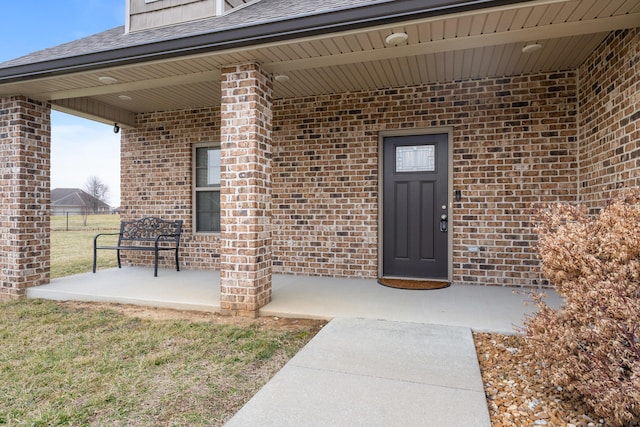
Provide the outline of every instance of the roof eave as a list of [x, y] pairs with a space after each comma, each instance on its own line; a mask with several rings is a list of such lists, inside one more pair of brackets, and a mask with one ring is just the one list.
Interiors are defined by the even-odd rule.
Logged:
[[462, 3], [449, 0], [425, 7], [425, 0], [402, 0], [378, 3], [352, 8], [270, 22], [223, 31], [204, 34], [110, 50], [9, 67], [0, 70], [0, 84], [61, 75], [76, 72], [87, 71], [196, 54], [241, 48], [250, 46], [315, 36], [336, 32], [390, 24], [413, 19], [419, 19], [524, 2], [524, 0], [474, 0]]

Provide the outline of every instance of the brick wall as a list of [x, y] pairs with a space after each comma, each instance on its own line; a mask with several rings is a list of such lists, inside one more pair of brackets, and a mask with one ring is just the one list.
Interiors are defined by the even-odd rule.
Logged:
[[[450, 83], [273, 101], [272, 231], [274, 273], [349, 277], [376, 278], [378, 269], [378, 146], [380, 133], [394, 130], [450, 128], [453, 134], [454, 189], [462, 190], [462, 200], [454, 204], [450, 223], [454, 237], [453, 259], [455, 283], [513, 286], [539, 284], [533, 234], [529, 224], [532, 205], [576, 200], [577, 176], [576, 120], [577, 100], [575, 72], [567, 72]], [[219, 240], [214, 236], [193, 236], [191, 224], [191, 148], [194, 143], [219, 140], [219, 109], [195, 110], [139, 115], [137, 129], [123, 131], [122, 153], [124, 218], [158, 215], [185, 220], [184, 265], [188, 268], [218, 268]]]
[[[454, 150], [454, 189], [462, 190], [462, 200], [454, 205], [452, 215], [454, 282], [514, 286], [539, 284], [533, 234], [529, 224], [531, 207], [536, 204], [576, 200], [576, 78], [575, 73], [568, 72], [494, 79], [487, 79], [384, 90], [284, 100], [275, 103], [273, 196], [274, 216], [274, 269], [284, 273], [376, 278], [378, 261], [378, 138], [380, 131], [452, 127]], [[474, 245], [479, 252], [468, 251]]]
[[395, 90], [381, 93], [356, 93], [277, 101], [274, 106], [273, 213], [274, 270], [285, 274], [304, 274], [325, 276], [376, 277], [378, 244], [378, 120], [391, 115], [391, 103], [397, 103], [406, 96]]
[[[123, 220], [139, 219], [145, 216], [157, 216], [172, 220], [180, 219], [184, 221], [181, 240], [180, 263], [186, 269], [218, 269], [219, 254], [218, 249], [219, 235], [193, 234], [192, 211], [192, 146], [198, 143], [219, 143], [219, 116], [221, 111], [217, 107], [188, 110], [142, 114], [137, 116], [136, 129], [122, 129], [121, 150], [121, 188], [122, 210], [121, 215]], [[133, 265], [149, 265], [152, 255], [123, 252], [122, 259]], [[161, 254], [161, 266], [173, 268], [172, 254]]]
[[578, 70], [580, 85], [579, 124], [580, 132], [579, 136], [580, 144], [579, 192], [581, 200], [594, 211], [603, 206], [606, 199], [625, 187], [640, 187], [640, 29], [636, 29], [611, 33]]
[[41, 285], [49, 282], [50, 250], [50, 106], [21, 97], [0, 99], [0, 279], [0, 300], [24, 296], [27, 287]]

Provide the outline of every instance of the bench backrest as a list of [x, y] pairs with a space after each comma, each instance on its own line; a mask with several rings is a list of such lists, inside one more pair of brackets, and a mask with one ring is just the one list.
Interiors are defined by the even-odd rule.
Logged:
[[169, 221], [154, 217], [148, 217], [137, 220], [121, 222], [119, 242], [124, 241], [155, 241], [159, 235], [167, 235], [159, 241], [166, 242], [174, 242], [179, 245], [182, 224], [182, 220]]

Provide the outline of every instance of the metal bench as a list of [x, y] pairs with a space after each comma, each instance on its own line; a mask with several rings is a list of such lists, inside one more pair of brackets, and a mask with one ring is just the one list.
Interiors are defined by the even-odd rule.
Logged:
[[[97, 250], [113, 250], [117, 251], [117, 260], [118, 268], [121, 268], [121, 263], [120, 252], [123, 250], [138, 251], [150, 251], [154, 253], [154, 277], [157, 277], [159, 252], [162, 251], [175, 251], [175, 255], [176, 271], [179, 271], [179, 246], [182, 224], [182, 220], [170, 221], [165, 220], [155, 217], [148, 217], [137, 220], [129, 221], [121, 221], [120, 233], [102, 233], [98, 234], [94, 237], [93, 254], [93, 273], [96, 273]], [[110, 236], [118, 235], [118, 242], [116, 246], [103, 245], [103, 246], [98, 245], [98, 238], [102, 236]]]

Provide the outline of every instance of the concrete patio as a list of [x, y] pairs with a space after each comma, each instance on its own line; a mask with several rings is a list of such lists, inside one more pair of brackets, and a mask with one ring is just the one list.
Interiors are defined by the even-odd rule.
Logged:
[[[393, 289], [380, 285], [374, 280], [275, 275], [273, 279], [273, 299], [259, 313], [264, 316], [333, 319], [255, 395], [226, 425], [235, 427], [312, 425], [317, 426], [353, 425], [384, 426], [413, 426], [434, 425], [452, 427], [490, 427], [491, 424], [471, 330], [513, 333], [532, 309], [526, 291], [495, 287], [454, 285], [444, 289], [424, 291]], [[213, 312], [219, 311], [219, 273], [209, 271], [186, 271], [162, 270], [155, 279], [151, 268], [124, 267], [105, 270], [52, 280], [50, 284], [28, 289], [27, 296], [32, 298], [110, 302]], [[556, 307], [560, 304], [559, 296], [551, 291], [547, 301]]]
[[[261, 309], [260, 314], [266, 316], [330, 319], [339, 317], [372, 319], [440, 325], [468, 327], [475, 331], [514, 332], [514, 326], [522, 326], [525, 315], [534, 311], [535, 307], [526, 303], [529, 299], [527, 290], [496, 287], [453, 285], [445, 289], [428, 291], [402, 290], [385, 287], [370, 279], [352, 279], [317, 277], [274, 275], [272, 302]], [[55, 279], [49, 284], [27, 289], [27, 297], [60, 300], [97, 301], [202, 311], [217, 312], [220, 308], [218, 271], [187, 271], [161, 270], [155, 279], [151, 268], [125, 267], [120, 270], [116, 268]], [[548, 303], [559, 307], [560, 299], [554, 291], [548, 291]]]

